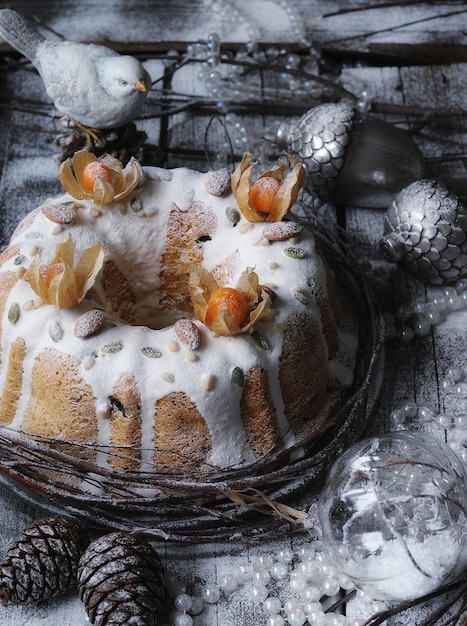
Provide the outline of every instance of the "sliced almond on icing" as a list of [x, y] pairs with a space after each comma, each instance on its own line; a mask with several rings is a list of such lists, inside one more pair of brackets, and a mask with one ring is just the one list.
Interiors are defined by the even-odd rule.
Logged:
[[104, 311], [97, 309], [93, 309], [79, 316], [74, 325], [74, 333], [77, 338], [85, 338], [90, 336], [99, 330], [105, 321], [106, 315]]
[[201, 332], [197, 325], [193, 322], [189, 320], [183, 319], [177, 321], [174, 326], [175, 331], [178, 337], [183, 344], [191, 350], [195, 350], [201, 347]]
[[282, 221], [280, 222], [273, 222], [267, 225], [263, 230], [263, 236], [270, 241], [284, 241], [300, 233], [303, 228], [303, 226], [292, 221]]
[[205, 185], [205, 187], [208, 193], [215, 196], [220, 197], [225, 195], [231, 191], [231, 176], [230, 172], [228, 168], [223, 168], [209, 172]]
[[51, 221], [58, 224], [68, 224], [72, 223], [75, 219], [76, 215], [75, 210], [69, 206], [61, 204], [52, 203], [48, 203], [41, 206], [42, 213]]

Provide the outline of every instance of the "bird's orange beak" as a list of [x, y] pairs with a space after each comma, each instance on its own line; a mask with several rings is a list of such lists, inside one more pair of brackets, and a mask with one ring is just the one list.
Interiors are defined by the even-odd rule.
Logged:
[[135, 89], [139, 90], [137, 91], [146, 92], [147, 90], [147, 86], [144, 80], [140, 79], [134, 84]]

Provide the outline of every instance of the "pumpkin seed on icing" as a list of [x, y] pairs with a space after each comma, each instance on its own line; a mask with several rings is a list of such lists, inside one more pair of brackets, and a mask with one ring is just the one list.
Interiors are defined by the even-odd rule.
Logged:
[[141, 212], [143, 208], [143, 204], [140, 198], [134, 197], [130, 199], [130, 207], [132, 211], [136, 214], [140, 213]]
[[20, 307], [18, 303], [15, 302], [11, 304], [11, 305], [8, 312], [8, 319], [10, 323], [15, 324], [18, 319], [20, 315]]
[[90, 356], [87, 356], [83, 361], [83, 366], [85, 370], [89, 370], [90, 369], [94, 366], [95, 362], [95, 361], [94, 357]]
[[285, 254], [291, 258], [300, 259], [305, 257], [306, 255], [306, 251], [301, 248], [293, 246], [289, 247], [288, 247], [283, 250], [284, 254]]
[[149, 346], [144, 346], [141, 350], [142, 354], [147, 357], [152, 358], [159, 358], [162, 356], [162, 352], [156, 348]]
[[257, 331], [253, 331], [249, 336], [255, 346], [262, 350], [267, 350], [271, 347], [269, 342], [265, 336], [261, 334]]
[[108, 354], [112, 354], [117, 353], [123, 349], [123, 345], [121, 342], [117, 341], [113, 341], [107, 344], [106, 344], [101, 348], [104, 353]]
[[243, 387], [245, 383], [245, 376], [243, 370], [239, 367], [235, 367], [232, 371], [232, 376], [231, 374], [232, 382], [239, 387]]
[[49, 327], [49, 335], [54, 342], [58, 342], [62, 340], [63, 336], [64, 335], [63, 330], [60, 325], [56, 322]]
[[15, 265], [20, 265], [24, 262], [25, 258], [25, 256], [21, 254], [20, 254], [13, 261]]
[[225, 214], [228, 220], [234, 224], [235, 225], [239, 222], [241, 218], [240, 214], [238, 210], [231, 206], [227, 206], [225, 210]]
[[308, 301], [306, 297], [303, 293], [299, 292], [294, 292], [294, 298], [299, 302], [304, 305], [306, 305]]

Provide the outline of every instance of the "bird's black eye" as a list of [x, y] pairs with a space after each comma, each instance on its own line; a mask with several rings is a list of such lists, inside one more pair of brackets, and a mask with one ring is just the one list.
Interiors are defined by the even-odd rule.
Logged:
[[121, 86], [125, 86], [129, 83], [126, 80], [122, 79], [120, 79], [119, 82]]

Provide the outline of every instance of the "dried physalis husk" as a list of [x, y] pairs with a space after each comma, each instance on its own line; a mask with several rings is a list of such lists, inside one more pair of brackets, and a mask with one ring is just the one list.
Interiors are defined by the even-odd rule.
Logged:
[[255, 323], [262, 319], [267, 321], [271, 316], [271, 299], [267, 293], [259, 288], [259, 282], [257, 274], [251, 268], [247, 268], [241, 275], [235, 288], [245, 299], [248, 311], [246, 321], [241, 325], [226, 308], [221, 308], [216, 317], [212, 320], [207, 317], [210, 298], [220, 287], [212, 275], [201, 267], [195, 266], [190, 274], [189, 285], [195, 316], [214, 333], [223, 336], [230, 336], [246, 332], [252, 332]]
[[[143, 178], [143, 173], [140, 163], [133, 157], [124, 169], [120, 160], [106, 154], [98, 159], [95, 155], [86, 150], [80, 150], [61, 164], [59, 172], [60, 180], [65, 190], [76, 199], [85, 199], [92, 200], [100, 207], [107, 203], [120, 201], [126, 197], [139, 186]], [[106, 181], [100, 176], [96, 177], [92, 190], [83, 184], [83, 174], [86, 167], [93, 162], [98, 162], [109, 169], [111, 177], [111, 182]]]
[[55, 256], [50, 265], [42, 264], [40, 250], [33, 260], [29, 268], [27, 275], [30, 285], [37, 295], [41, 297], [44, 302], [55, 306], [59, 309], [65, 309], [73, 307], [83, 300], [86, 294], [93, 285], [104, 263], [104, 251], [98, 242], [83, 252], [75, 268], [73, 270], [75, 248], [72, 236], [69, 234], [66, 240], [62, 241], [57, 247]]
[[260, 288], [258, 276], [251, 268], [247, 268], [247, 270], [242, 273], [236, 286], [236, 288], [245, 295], [250, 309], [250, 315], [247, 323], [241, 327], [241, 332], [252, 332], [255, 323], [261, 320], [266, 321], [271, 319], [271, 298], [268, 292]]
[[306, 176], [304, 166], [292, 156], [288, 154], [289, 166], [282, 162], [260, 175], [259, 179], [264, 178], [270, 178], [276, 180], [280, 185], [274, 200], [270, 213], [262, 213], [252, 206], [250, 202], [250, 194], [252, 187], [252, 174], [258, 162], [251, 162], [252, 154], [246, 153], [243, 157], [241, 162], [234, 172], [231, 181], [232, 191], [245, 218], [250, 222], [265, 221], [280, 222], [296, 201], [300, 190], [304, 185]]

